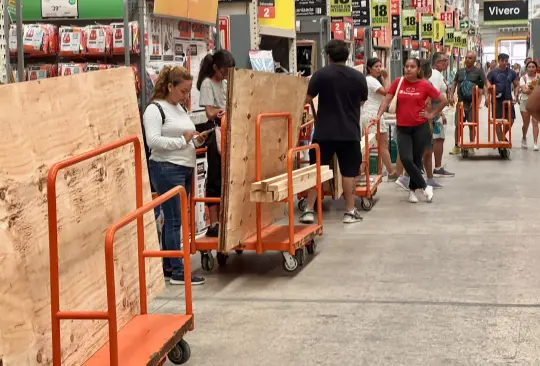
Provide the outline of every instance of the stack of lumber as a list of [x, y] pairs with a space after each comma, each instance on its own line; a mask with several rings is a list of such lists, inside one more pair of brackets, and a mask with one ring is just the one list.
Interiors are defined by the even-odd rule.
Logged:
[[[54, 163], [128, 136], [137, 135], [142, 139], [132, 68], [120, 68], [72, 76], [0, 86], [0, 207], [0, 366], [51, 365], [51, 325], [46, 183], [49, 167]], [[105, 311], [107, 306], [104, 251], [105, 231], [108, 226], [135, 209], [134, 149], [128, 146], [60, 171], [57, 181], [57, 198], [61, 310]], [[139, 312], [137, 245], [135, 224], [118, 233], [115, 242], [115, 268], [118, 321], [119, 329]], [[63, 366], [81, 366], [108, 338], [107, 321], [61, 321]], [[149, 300], [163, 291], [164, 285], [160, 260], [146, 261]], [[145, 245], [148, 250], [158, 250], [159, 246], [153, 212], [145, 216]], [[152, 200], [145, 163], [143, 166], [144, 202]]]
[[[251, 186], [251, 195], [250, 197], [252, 202], [278, 202], [288, 198], [289, 194], [288, 189], [288, 174], [283, 174], [278, 176], [253, 183]], [[316, 165], [309, 165], [309, 166], [292, 171], [293, 189], [293, 194], [298, 194], [316, 186], [317, 180], [317, 174]], [[329, 166], [327, 165], [321, 167], [321, 182], [325, 182], [333, 178], [333, 173]]]
[[[228, 251], [237, 246], [250, 237], [256, 234], [256, 205], [250, 201], [252, 183], [256, 182], [255, 171], [255, 139], [256, 119], [260, 113], [290, 113], [292, 117], [293, 143], [297, 144], [307, 90], [308, 79], [289, 75], [259, 72], [248, 70], [233, 70], [229, 71], [226, 137], [227, 143], [222, 151], [224, 158], [222, 202], [220, 216], [221, 233], [219, 239], [219, 251]], [[286, 118], [267, 118], [261, 122], [261, 177], [272, 177], [285, 173], [287, 168], [288, 132]], [[269, 203], [262, 206], [262, 227], [264, 228], [284, 218], [287, 206], [282, 203]]]

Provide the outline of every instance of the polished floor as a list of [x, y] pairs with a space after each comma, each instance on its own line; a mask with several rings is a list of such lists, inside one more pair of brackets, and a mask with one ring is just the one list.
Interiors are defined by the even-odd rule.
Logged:
[[[436, 191], [433, 203], [407, 203], [407, 193], [392, 183], [384, 183], [378, 192], [376, 206], [364, 216], [364, 222], [347, 226], [341, 223], [343, 203], [324, 201], [324, 235], [318, 239], [318, 252], [303, 269], [293, 274], [284, 273], [280, 254], [274, 253], [258, 256], [248, 253], [238, 256], [233, 253], [226, 268], [204, 274], [199, 268], [199, 256], [193, 257], [197, 274], [206, 276], [207, 284], [193, 288], [196, 329], [186, 337], [192, 349], [191, 365], [261, 366], [274, 365], [539, 365], [540, 317], [540, 152], [532, 152], [532, 129], [529, 133], [529, 150], [521, 150], [521, 123], [519, 119], [513, 128], [515, 145], [510, 161], [501, 160], [496, 150], [479, 150], [475, 157], [465, 160], [444, 153], [446, 168], [455, 172], [457, 177], [438, 180], [445, 188]], [[179, 286], [168, 286], [167, 292], [152, 303], [154, 312], [180, 312], [184, 310], [183, 289]], [[487, 112], [484, 108], [480, 114], [485, 121]], [[453, 127], [446, 132], [452, 137]], [[448, 140], [447, 151], [453, 143]]]

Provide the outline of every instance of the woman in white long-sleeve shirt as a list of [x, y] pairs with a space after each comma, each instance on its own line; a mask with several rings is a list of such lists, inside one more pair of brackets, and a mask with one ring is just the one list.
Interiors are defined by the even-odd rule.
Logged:
[[[192, 77], [186, 69], [179, 67], [164, 67], [160, 73], [151, 98], [152, 103], [146, 108], [143, 119], [146, 141], [151, 152], [149, 160], [149, 167], [152, 184], [158, 194], [162, 194], [174, 187], [180, 185], [184, 187], [189, 195], [191, 190], [192, 176], [196, 161], [196, 147], [203, 143], [206, 138], [206, 133], [198, 133], [186, 110], [183, 105], [189, 98], [192, 87]], [[162, 205], [164, 216], [164, 224], [162, 232], [162, 244], [163, 250], [179, 250], [181, 246], [180, 231], [181, 226], [180, 205], [179, 198], [176, 196]], [[184, 284], [184, 270], [183, 261], [179, 258], [164, 258], [163, 263], [165, 277], [170, 277], [170, 284]], [[204, 278], [192, 276], [192, 285], [204, 284]]]

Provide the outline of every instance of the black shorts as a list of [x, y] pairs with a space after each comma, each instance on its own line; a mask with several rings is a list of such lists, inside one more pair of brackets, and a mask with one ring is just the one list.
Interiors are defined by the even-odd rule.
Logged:
[[[508, 108], [502, 99], [497, 99], [496, 102], [496, 109], [495, 113], [496, 115], [496, 119], [501, 119], [503, 118], [503, 110], [504, 108]], [[511, 104], [512, 124], [513, 124], [516, 118], [515, 108], [514, 104]], [[504, 110], [504, 115], [507, 119], [508, 117], [508, 113]]]
[[[362, 162], [362, 158], [359, 141], [321, 141], [313, 140], [313, 143], [318, 143], [320, 150], [320, 159], [321, 165], [330, 165], [330, 164], [335, 153], [336, 154], [341, 174], [344, 177], [353, 178], [359, 175], [360, 166]], [[310, 164], [316, 164], [316, 154], [314, 149], [311, 149], [309, 153], [310, 157]]]
[[[473, 111], [471, 106], [469, 104], [467, 109], [464, 104], [464, 116], [463, 122], [473, 122]], [[457, 127], [459, 122], [459, 118], [458, 120], [459, 114], [459, 108], [460, 107], [456, 106], [455, 117], [455, 126]]]

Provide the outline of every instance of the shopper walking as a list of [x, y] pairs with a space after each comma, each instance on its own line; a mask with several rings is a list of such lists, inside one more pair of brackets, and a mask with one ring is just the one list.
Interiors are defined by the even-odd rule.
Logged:
[[[198, 134], [193, 123], [183, 105], [189, 98], [192, 86], [192, 77], [186, 69], [179, 67], [164, 67], [160, 73], [152, 94], [151, 103], [146, 109], [143, 118], [146, 142], [151, 152], [149, 160], [149, 166], [152, 185], [160, 195], [179, 185], [183, 186], [189, 195], [191, 190], [192, 176], [196, 160], [195, 145], [203, 144], [206, 138], [206, 133]], [[175, 196], [162, 204], [162, 208], [164, 215], [164, 223], [161, 240], [163, 250], [181, 250], [181, 229], [180, 202], [179, 197]], [[184, 284], [184, 268], [182, 258], [163, 258], [163, 268], [165, 276], [170, 279], [170, 284]], [[192, 285], [204, 284], [204, 278], [191, 275]]]
[[[486, 80], [496, 88], [496, 99], [495, 103], [496, 107], [496, 119], [503, 119], [503, 114], [504, 102], [509, 100], [512, 104], [511, 112], [512, 126], [516, 117], [514, 105], [517, 103], [519, 90], [519, 79], [515, 71], [509, 67], [509, 55], [502, 53], [498, 55], [498, 67], [489, 72]], [[507, 141], [506, 135], [508, 131], [508, 127], [504, 127], [504, 133], [499, 124], [497, 127], [497, 134], [499, 141]], [[488, 100], [486, 97], [486, 108], [488, 105]]]
[[[523, 122], [522, 131], [522, 148], [526, 149], [528, 148], [527, 141], [527, 134], [531, 120], [531, 116], [527, 109], [528, 100], [530, 95], [538, 83], [538, 79], [537, 72], [538, 66], [536, 62], [531, 60], [525, 65], [526, 73], [520, 79], [521, 96], [520, 99], [520, 110]], [[534, 151], [539, 151], [538, 142], [539, 128], [537, 119], [532, 118]]]
[[[433, 146], [435, 166], [433, 173], [436, 177], [452, 177], [456, 174], [446, 170], [442, 163], [444, 148], [444, 143], [446, 135], [446, 128], [447, 122], [446, 117], [443, 112], [440, 117], [436, 117], [433, 123]], [[443, 71], [447, 70], [449, 61], [449, 56], [441, 52], [437, 52], [433, 54], [432, 63], [432, 72], [429, 80], [434, 87], [439, 90], [439, 92], [448, 97], [448, 85], [442, 73]]]
[[[433, 198], [433, 187], [426, 184], [421, 171], [423, 153], [431, 142], [432, 136], [428, 120], [439, 114], [447, 104], [447, 98], [436, 89], [427, 81], [422, 79], [422, 73], [419, 60], [415, 58], [406, 60], [405, 69], [405, 76], [394, 81], [378, 111], [377, 119], [380, 119], [392, 101], [396, 96], [397, 106], [396, 116], [397, 122], [397, 137], [399, 154], [403, 165], [410, 177], [409, 190], [409, 202], [417, 204], [416, 190], [421, 189], [427, 201], [431, 202]], [[426, 101], [428, 97], [439, 103], [432, 112], [426, 112]]]
[[[213, 128], [215, 130], [209, 134], [207, 143], [208, 149], [207, 153], [208, 169], [206, 184], [206, 197], [221, 197], [221, 185], [222, 181], [221, 166], [221, 119], [225, 114], [227, 98], [227, 76], [229, 68], [235, 67], [235, 60], [231, 53], [225, 50], [220, 50], [213, 54], [206, 55], [201, 64], [196, 86], [200, 92], [199, 105], [205, 108], [206, 116], [209, 119], [204, 128], [207, 129]], [[219, 233], [218, 214], [219, 216], [219, 204], [215, 203], [207, 203], [209, 210], [209, 216], [211, 224], [206, 234], [208, 237], [218, 237]]]
[[[477, 56], [473, 50], [466, 53], [465, 64], [465, 68], [459, 69], [454, 79], [450, 96], [450, 103], [452, 103], [457, 89], [458, 99], [458, 104], [456, 104], [455, 119], [455, 145], [453, 149], [450, 153], [452, 155], [460, 154], [461, 152], [458, 145], [459, 119], [459, 102], [463, 102], [464, 111], [463, 120], [465, 122], [473, 122], [473, 118], [474, 114], [472, 109], [473, 89], [474, 86], [478, 86], [478, 88], [483, 90], [484, 95], [487, 97], [487, 86], [485, 74], [482, 70], [475, 67], [475, 64]], [[469, 129], [469, 136], [471, 142], [475, 141], [475, 134], [472, 125]], [[470, 149], [468, 154], [473, 155], [474, 153], [474, 149]], [[478, 100], [478, 108], [480, 105], [481, 100]]]
[[[345, 64], [349, 55], [348, 45], [342, 40], [332, 40], [325, 45], [324, 49], [331, 63], [315, 72], [310, 79], [306, 102], [311, 103], [314, 97], [318, 97], [318, 114], [316, 119], [313, 142], [320, 146], [321, 165], [329, 165], [334, 154], [336, 153], [342, 177], [343, 193], [345, 199], [346, 209], [343, 220], [344, 223], [353, 223], [363, 220], [355, 206], [355, 178], [358, 174], [362, 160], [360, 140], [360, 110], [363, 103], [367, 100], [368, 90], [365, 76], [360, 72]], [[318, 194], [313, 190], [309, 190], [307, 200], [307, 207], [300, 217], [301, 223], [313, 223], [315, 219], [313, 207]], [[310, 163], [315, 164], [315, 150], [310, 150]]]
[[[366, 79], [368, 90], [368, 98], [362, 108], [362, 127], [364, 130], [375, 116], [376, 118], [379, 107], [385, 96], [390, 85], [387, 71], [383, 69], [380, 59], [376, 58], [369, 58], [366, 63]], [[383, 118], [380, 122], [380, 137], [378, 141], [379, 150], [381, 155], [382, 161], [388, 172], [388, 181], [395, 182], [398, 177], [391, 160], [388, 143], [388, 127]]]

